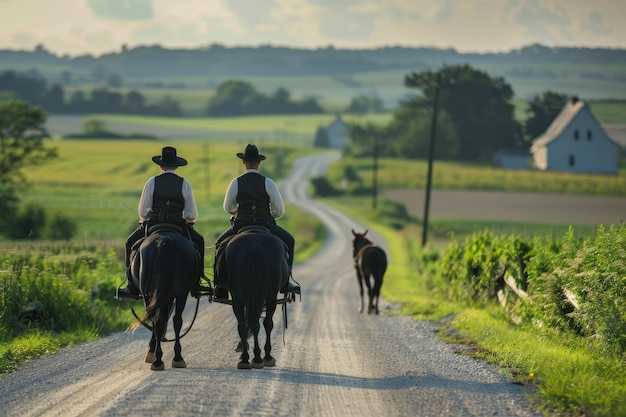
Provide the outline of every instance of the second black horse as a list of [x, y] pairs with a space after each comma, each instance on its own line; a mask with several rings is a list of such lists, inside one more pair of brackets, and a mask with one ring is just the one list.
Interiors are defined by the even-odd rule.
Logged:
[[[282, 240], [263, 227], [249, 226], [242, 229], [228, 242], [225, 252], [227, 268], [228, 282], [232, 299], [232, 308], [238, 322], [238, 331], [242, 348], [238, 369], [261, 368], [275, 366], [275, 360], [271, 355], [271, 333], [273, 329], [273, 316], [277, 306], [278, 291], [289, 280], [289, 269], [285, 256], [285, 246]], [[264, 348], [265, 354], [262, 359], [259, 343], [260, 320], [263, 309], [266, 311], [263, 323], [266, 335], [266, 340]], [[248, 339], [252, 336], [254, 340], [253, 358], [250, 364], [248, 349]]]

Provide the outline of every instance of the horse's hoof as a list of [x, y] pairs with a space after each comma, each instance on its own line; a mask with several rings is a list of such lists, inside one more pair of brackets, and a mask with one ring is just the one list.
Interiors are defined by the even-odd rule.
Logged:
[[172, 368], [186, 368], [187, 366], [186, 362], [183, 360], [177, 361], [173, 359], [171, 364]]
[[153, 363], [156, 359], [156, 357], [154, 353], [152, 352], [148, 352], [145, 357], [145, 363]]
[[156, 371], [160, 371], [164, 370], [165, 367], [163, 362], [161, 360], [160, 365], [155, 364], [157, 363], [152, 363], [151, 368], [151, 370]]
[[252, 365], [247, 361], [240, 361], [237, 366], [237, 369], [252, 369]]
[[255, 369], [263, 369], [264, 365], [264, 361], [259, 358], [258, 361], [255, 358], [252, 362], [251, 367]]
[[276, 361], [275, 358], [271, 357], [269, 358], [265, 358], [263, 362], [264, 362], [264, 366], [269, 367], [273, 367], [276, 365]]

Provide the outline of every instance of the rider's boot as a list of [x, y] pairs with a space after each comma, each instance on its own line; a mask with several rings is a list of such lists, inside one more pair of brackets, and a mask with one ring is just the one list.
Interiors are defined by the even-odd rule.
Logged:
[[292, 272], [293, 266], [293, 257], [290, 250], [288, 250], [285, 255], [288, 266], [289, 272], [289, 278], [286, 284], [281, 288], [280, 293], [285, 294], [291, 293], [296, 294], [301, 294], [301, 289], [299, 284], [294, 280], [294, 283], [290, 282], [293, 278]]
[[[196, 298], [200, 298], [202, 296], [206, 295], [210, 296], [214, 294], [214, 290], [207, 276], [203, 273], [199, 278], [197, 282], [195, 283], [193, 288], [191, 289], [191, 293], [192, 297]], [[206, 285], [203, 285], [203, 280], [205, 281]]]
[[214, 297], [219, 299], [223, 299], [227, 300], [229, 295], [228, 294], [228, 290], [222, 286], [220, 280], [219, 276], [219, 272], [220, 268], [219, 268], [218, 264], [221, 259], [221, 252], [218, 245], [216, 249], [216, 253], [214, 261], [214, 278], [213, 282], [214, 288]]
[[130, 278], [130, 271], [127, 267], [126, 277], [127, 281], [127, 286], [124, 288], [117, 288], [115, 298], [119, 300], [123, 298], [127, 298], [134, 299], [138, 300], [142, 298], [139, 288], [135, 285], [134, 281]]
[[290, 293], [297, 294], [301, 294], [301, 288], [299, 284], [295, 283], [295, 279], [293, 284], [292, 281], [291, 283], [292, 275], [291, 270], [289, 274], [289, 279], [285, 285], [281, 288], [280, 293], [285, 294]]

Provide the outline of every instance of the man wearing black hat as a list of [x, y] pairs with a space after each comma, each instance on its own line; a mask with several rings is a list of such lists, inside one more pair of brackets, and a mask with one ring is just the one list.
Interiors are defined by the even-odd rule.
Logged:
[[[276, 220], [284, 214], [284, 204], [281, 194], [273, 180], [260, 174], [258, 170], [261, 161], [267, 158], [259, 153], [257, 146], [248, 143], [243, 153], [236, 153], [246, 168], [246, 172], [240, 176], [232, 180], [228, 187], [223, 204], [223, 209], [234, 217], [230, 227], [219, 236], [216, 242], [216, 259], [214, 263], [214, 276], [215, 294], [217, 298], [228, 299], [228, 291], [220, 285], [218, 273], [218, 260], [223, 250], [220, 244], [226, 238], [235, 234], [243, 227], [249, 225], [257, 225], [264, 226], [281, 239], [287, 245], [289, 254], [288, 263], [291, 272], [293, 261], [295, 240], [289, 232], [276, 224]], [[281, 293], [300, 293], [300, 287], [288, 281], [285, 287], [281, 289]]]
[[201, 275], [203, 275], [204, 265], [204, 250], [205, 246], [204, 239], [192, 226], [199, 216], [192, 188], [189, 181], [177, 175], [175, 171], [178, 167], [187, 165], [187, 161], [183, 158], [177, 156], [176, 148], [170, 147], [163, 147], [162, 154], [152, 157], [152, 161], [161, 167], [161, 174], [148, 179], [144, 186], [139, 202], [138, 209], [140, 225], [128, 238], [126, 244], [126, 268], [127, 288], [117, 288], [116, 299], [127, 298], [140, 299], [141, 297], [139, 289], [131, 278], [130, 267], [130, 255], [133, 245], [146, 234], [147, 229], [153, 225], [161, 223], [169, 223], [177, 225], [184, 231], [188, 233], [200, 252], [201, 262]]

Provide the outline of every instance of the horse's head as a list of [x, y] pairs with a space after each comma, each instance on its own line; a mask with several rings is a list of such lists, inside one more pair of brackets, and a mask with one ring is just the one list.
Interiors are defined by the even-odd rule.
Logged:
[[372, 243], [369, 239], [365, 237], [368, 232], [367, 228], [362, 232], [357, 232], [352, 229], [353, 239], [352, 241], [353, 245], [353, 257], [356, 257], [357, 254], [360, 249], [365, 246]]

